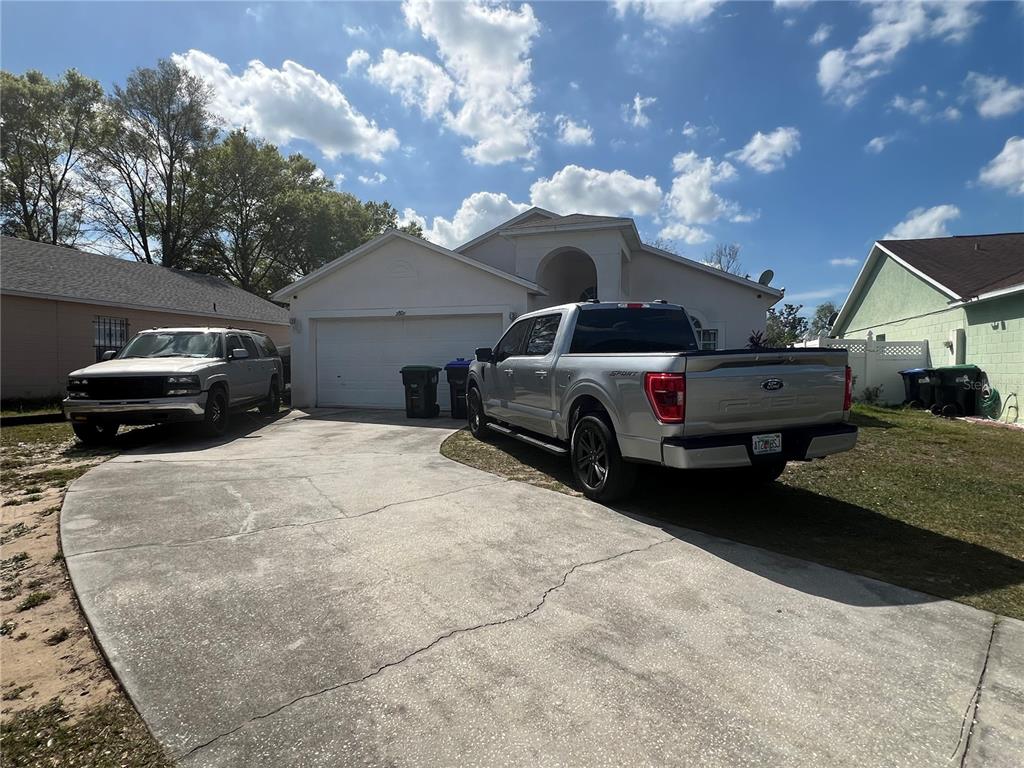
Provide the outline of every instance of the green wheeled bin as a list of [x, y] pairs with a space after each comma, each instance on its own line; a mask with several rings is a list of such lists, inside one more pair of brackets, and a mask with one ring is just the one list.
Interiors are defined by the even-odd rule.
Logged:
[[437, 391], [438, 375], [441, 369], [435, 366], [425, 365], [409, 365], [401, 368], [401, 373], [405, 390], [406, 415], [410, 418], [435, 418], [440, 412], [440, 408], [437, 402]]
[[933, 413], [949, 417], [962, 416], [975, 416], [978, 411], [977, 404], [982, 385], [982, 370], [975, 365], [967, 364], [942, 367], [935, 370], [939, 380], [936, 394], [936, 400], [931, 409]]

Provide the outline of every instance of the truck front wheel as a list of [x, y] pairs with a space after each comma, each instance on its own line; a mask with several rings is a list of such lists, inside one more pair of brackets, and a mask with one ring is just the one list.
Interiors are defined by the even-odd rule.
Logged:
[[606, 420], [594, 415], [586, 415], [579, 419], [573, 430], [571, 441], [571, 455], [573, 475], [585, 496], [598, 502], [609, 503], [622, 498], [630, 492], [636, 480], [636, 466], [622, 458], [614, 433]]
[[474, 386], [469, 389], [467, 400], [467, 409], [469, 430], [474, 437], [479, 440], [487, 440], [490, 434], [486, 424], [486, 417], [484, 411], [482, 397], [478, 388]]
[[108, 422], [93, 422], [72, 422], [72, 429], [79, 441], [86, 445], [109, 445], [114, 441], [119, 427], [118, 423]]

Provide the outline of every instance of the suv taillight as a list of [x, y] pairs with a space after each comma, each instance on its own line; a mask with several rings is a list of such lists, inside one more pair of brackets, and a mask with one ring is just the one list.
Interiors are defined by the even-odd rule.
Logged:
[[685, 375], [681, 373], [663, 373], [647, 372], [645, 376], [645, 390], [655, 414], [659, 421], [663, 423], [682, 423], [685, 418]]
[[843, 410], [847, 411], [851, 410], [852, 404], [852, 370], [850, 366], [846, 366], [845, 371], [845, 388], [843, 406]]

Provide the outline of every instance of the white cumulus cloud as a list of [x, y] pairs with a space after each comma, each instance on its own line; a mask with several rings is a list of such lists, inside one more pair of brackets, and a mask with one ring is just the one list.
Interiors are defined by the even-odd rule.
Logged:
[[355, 73], [367, 63], [370, 59], [370, 54], [366, 51], [362, 49], [356, 49], [350, 54], [346, 60], [346, 70], [347, 74], [351, 75]]
[[986, 118], [997, 118], [1010, 115], [1024, 108], [1024, 86], [1011, 84], [1008, 79], [989, 76], [970, 71], [965, 82], [968, 90], [975, 100], [979, 115]]
[[530, 204], [513, 202], [505, 193], [495, 193], [482, 191], [474, 193], [463, 200], [459, 208], [450, 220], [440, 216], [435, 216], [430, 227], [426, 227], [426, 219], [409, 208], [404, 211], [400, 221], [416, 221], [423, 228], [425, 237], [432, 242], [451, 248], [463, 244], [494, 227], [528, 209]]
[[847, 267], [856, 266], [861, 263], [859, 259], [850, 257], [844, 258], [834, 258], [829, 261], [831, 266]]
[[255, 133], [276, 144], [286, 144], [294, 139], [303, 139], [316, 146], [326, 157], [333, 159], [344, 153], [373, 161], [380, 161], [384, 153], [396, 149], [400, 143], [394, 129], [384, 129], [355, 109], [337, 86], [316, 72], [287, 59], [279, 70], [269, 67], [258, 60], [251, 61], [240, 75], [233, 74], [229, 66], [211, 55], [193, 49], [184, 54], [175, 54], [171, 57], [178, 65], [200, 77], [213, 87], [214, 93], [211, 109], [233, 127], [247, 127]]
[[832, 25], [821, 24], [810, 37], [809, 40], [811, 44], [816, 46], [821, 45], [829, 38], [833, 30]]
[[899, 95], [894, 96], [889, 105], [892, 109], [918, 118], [923, 122], [929, 122], [933, 120], [944, 120], [950, 122], [959, 120], [962, 116], [960, 110], [956, 107], [951, 105], [943, 107], [932, 103], [927, 96], [927, 87], [923, 87], [918, 91], [921, 95], [910, 97]]
[[379, 171], [369, 175], [362, 175], [358, 176], [359, 181], [365, 185], [379, 185], [387, 181], [387, 176]]
[[757, 132], [742, 149], [731, 152], [728, 156], [737, 159], [760, 173], [768, 173], [779, 170], [784, 167], [787, 158], [792, 157], [800, 148], [800, 131], [794, 127], [779, 127], [767, 134]]
[[946, 224], [960, 216], [960, 211], [955, 205], [945, 204], [929, 208], [919, 207], [909, 212], [906, 218], [884, 235], [883, 239], [913, 239], [943, 237], [949, 235]]
[[560, 214], [579, 213], [614, 216], [627, 215], [645, 215], [657, 211], [662, 198], [662, 192], [653, 176], [638, 178], [622, 170], [607, 171], [583, 168], [570, 163], [548, 178], [542, 178], [533, 183], [530, 190], [532, 203]]
[[594, 144], [593, 132], [589, 124], [585, 122], [579, 123], [564, 115], [557, 115], [555, 118], [555, 123], [558, 130], [558, 140], [560, 143], [572, 146], [589, 146]]
[[718, 185], [735, 179], [738, 175], [734, 166], [726, 161], [716, 162], [710, 157], [701, 157], [693, 151], [677, 154], [673, 159], [673, 169], [676, 174], [669, 192], [665, 198], [663, 206], [666, 223], [658, 235], [667, 239], [680, 239], [692, 244], [706, 241], [710, 236], [701, 226], [726, 218], [736, 222], [751, 221], [755, 216], [741, 212], [739, 204], [723, 197], [715, 189]]
[[978, 180], [985, 185], [1005, 189], [1011, 194], [1018, 195], [1024, 195], [1024, 137], [1015, 136], [1007, 140], [1002, 151], [981, 170]]
[[872, 154], [879, 154], [884, 151], [887, 146], [895, 140], [895, 136], [891, 135], [885, 136], [877, 136], [871, 139], [865, 146], [865, 152]]
[[422, 56], [410, 53], [399, 53], [391, 48], [382, 52], [381, 60], [367, 69], [371, 81], [385, 87], [399, 96], [406, 107], [417, 106], [425, 117], [443, 116], [448, 122], [454, 118], [449, 109], [449, 103], [456, 85], [441, 66]]
[[702, 21], [712, 14], [717, 6], [724, 0], [614, 0], [613, 6], [618, 16], [622, 18], [631, 13], [639, 14], [646, 21], [659, 27], [670, 28], [682, 25], [694, 25]]
[[935, 38], [950, 42], [962, 42], [979, 19], [975, 2], [924, 2], [920, 0], [906, 2], [886, 2], [870, 4], [871, 26], [850, 49], [836, 48], [825, 53], [819, 61], [818, 82], [825, 95], [847, 106], [851, 106], [861, 99], [869, 82], [887, 72], [901, 52], [914, 42]]
[[644, 127], [648, 125], [650, 121], [649, 117], [645, 114], [645, 110], [657, 101], [657, 97], [643, 97], [637, 92], [631, 103], [623, 105], [622, 109], [624, 119], [635, 127]]
[[[424, 111], [442, 117], [447, 128], [473, 142], [463, 153], [478, 164], [498, 164], [520, 159], [532, 159], [536, 152], [535, 135], [540, 117], [530, 109], [534, 93], [531, 81], [531, 60], [529, 56], [533, 41], [540, 31], [540, 25], [530, 5], [524, 4], [515, 8], [478, 2], [462, 3], [436, 2], [432, 0], [407, 0], [402, 6], [407, 25], [435, 44], [445, 74], [452, 83], [452, 95], [455, 105], [450, 111], [437, 106], [447, 85], [435, 72], [427, 74], [423, 57], [417, 57], [415, 75], [408, 75], [434, 87], [432, 96], [415, 97], [406, 81], [399, 79], [395, 88], [406, 102], [431, 105]], [[380, 71], [380, 81], [387, 84], [393, 80]]]

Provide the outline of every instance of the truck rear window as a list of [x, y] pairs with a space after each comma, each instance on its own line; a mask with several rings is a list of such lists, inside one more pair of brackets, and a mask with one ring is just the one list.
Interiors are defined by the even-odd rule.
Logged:
[[580, 308], [569, 353], [628, 353], [659, 352], [670, 353], [696, 351], [697, 345], [688, 319], [684, 310], [673, 308]]

